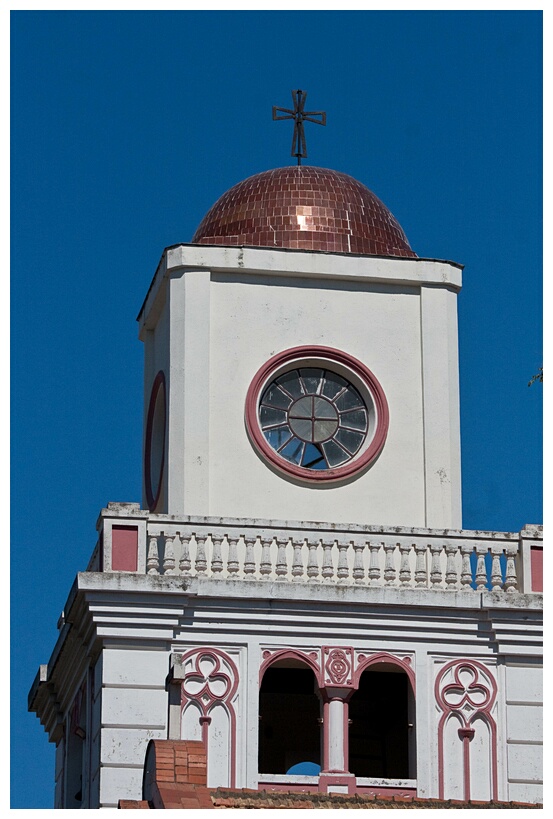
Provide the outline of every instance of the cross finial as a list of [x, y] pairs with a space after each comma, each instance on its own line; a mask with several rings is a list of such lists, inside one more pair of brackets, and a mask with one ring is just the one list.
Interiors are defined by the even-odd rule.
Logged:
[[[307, 157], [306, 143], [303, 123], [306, 121], [314, 122], [315, 124], [326, 125], [326, 112], [316, 111], [305, 112], [304, 109], [307, 92], [299, 90], [292, 90], [292, 96], [294, 104], [294, 109], [286, 109], [273, 106], [273, 120], [294, 119], [294, 128], [291, 155], [297, 157], [298, 165], [301, 165], [301, 159]], [[281, 111], [285, 116], [276, 114]]]

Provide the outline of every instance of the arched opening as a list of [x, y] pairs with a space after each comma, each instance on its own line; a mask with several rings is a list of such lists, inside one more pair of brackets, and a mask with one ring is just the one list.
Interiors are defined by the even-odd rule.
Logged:
[[266, 774], [306, 773], [315, 774], [320, 770], [321, 758], [321, 700], [313, 671], [298, 661], [288, 658], [266, 669], [262, 681], [259, 698], [259, 773]]
[[359, 687], [349, 701], [349, 771], [359, 777], [394, 779], [412, 779], [416, 777], [414, 698], [407, 672], [392, 663], [378, 663], [365, 669], [361, 676]]

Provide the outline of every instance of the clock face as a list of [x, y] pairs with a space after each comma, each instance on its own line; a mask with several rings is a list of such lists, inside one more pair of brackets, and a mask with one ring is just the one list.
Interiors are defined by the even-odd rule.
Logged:
[[161, 370], [157, 375], [153, 383], [147, 417], [145, 441], [144, 467], [146, 500], [150, 511], [154, 511], [158, 505], [161, 492], [165, 455], [166, 419], [165, 379], [164, 374]]
[[274, 357], [259, 370], [250, 387], [246, 404], [246, 425], [252, 442], [260, 454], [281, 472], [294, 477], [314, 481], [338, 480], [355, 475], [365, 469], [380, 453], [386, 437], [388, 425], [388, 409], [383, 390], [373, 374], [360, 362], [342, 351], [324, 347], [302, 347], [286, 351]]
[[312, 470], [329, 470], [352, 460], [366, 439], [368, 428], [368, 413], [366, 405], [358, 390], [344, 378], [331, 370], [311, 367], [294, 369], [279, 376], [270, 383], [262, 394], [259, 409], [259, 421], [265, 438], [275, 452], [290, 463]]

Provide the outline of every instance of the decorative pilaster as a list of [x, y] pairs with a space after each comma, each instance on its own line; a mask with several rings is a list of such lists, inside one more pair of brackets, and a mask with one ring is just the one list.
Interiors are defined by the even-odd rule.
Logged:
[[[179, 662], [173, 669], [173, 680], [181, 681], [181, 720], [185, 725], [185, 714], [193, 714], [192, 719], [198, 719], [201, 729], [202, 739], [208, 755], [214, 751], [219, 755], [225, 752], [228, 756], [229, 780], [228, 785], [233, 789], [236, 784], [236, 725], [235, 696], [239, 682], [239, 671], [232, 658], [225, 652], [217, 648], [207, 647], [189, 649], [182, 657]], [[226, 748], [222, 747], [221, 725], [219, 725], [219, 734], [214, 738], [210, 736], [211, 713], [220, 705], [224, 705], [224, 711], [228, 719], [228, 730], [225, 735]]]
[[[444, 775], [446, 764], [447, 745], [445, 740], [446, 730], [450, 720], [458, 727], [457, 734], [463, 745], [463, 787], [465, 800], [471, 800], [471, 766], [479, 766], [479, 753], [486, 754], [482, 761], [485, 770], [490, 765], [489, 798], [494, 800], [498, 798], [497, 743], [497, 729], [493, 711], [497, 693], [497, 685], [491, 669], [478, 661], [470, 659], [456, 659], [445, 664], [438, 674], [435, 684], [435, 695], [437, 704], [442, 714], [438, 727], [438, 752], [439, 798], [443, 799], [447, 796]], [[478, 730], [480, 737], [472, 752], [470, 745]], [[453, 740], [450, 732], [448, 742]]]

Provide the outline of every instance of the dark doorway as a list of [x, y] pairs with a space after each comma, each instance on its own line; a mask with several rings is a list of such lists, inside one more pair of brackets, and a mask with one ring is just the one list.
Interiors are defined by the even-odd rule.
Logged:
[[321, 714], [321, 707], [314, 674], [310, 669], [293, 667], [273, 667], [267, 669], [263, 677], [259, 700], [259, 773], [284, 774], [294, 765], [304, 762], [320, 764], [321, 726], [319, 721]]
[[409, 728], [409, 722], [414, 723], [413, 711], [414, 703], [408, 678], [404, 672], [389, 665], [385, 669], [378, 665], [374, 670], [370, 668], [363, 672], [359, 688], [350, 699], [349, 710], [350, 725], [349, 732], [349, 771], [360, 777], [374, 777], [390, 779], [406, 779], [415, 777], [414, 771], [410, 771], [410, 762], [413, 758], [410, 746], [414, 740], [414, 727]]

